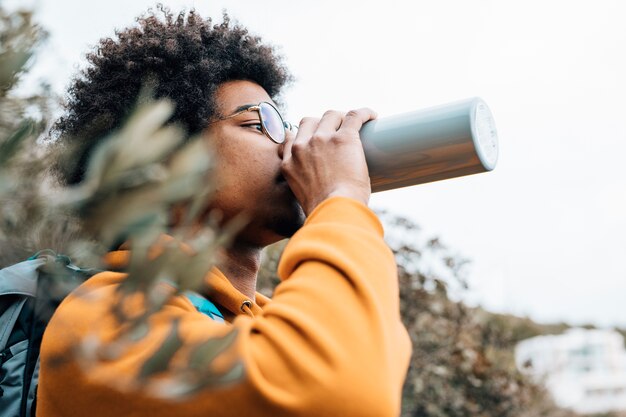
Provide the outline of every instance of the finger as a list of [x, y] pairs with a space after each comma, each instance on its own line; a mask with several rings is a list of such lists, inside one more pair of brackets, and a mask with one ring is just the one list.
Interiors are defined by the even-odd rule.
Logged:
[[304, 117], [301, 121], [298, 127], [297, 131], [295, 135], [287, 135], [284, 143], [283, 154], [283, 160], [291, 158], [292, 154], [292, 150], [293, 146], [298, 140], [303, 141], [307, 140], [313, 133], [317, 127], [319, 122], [318, 118]]
[[361, 128], [363, 124], [367, 122], [376, 118], [377, 116], [376, 112], [369, 108], [359, 108], [361, 109], [353, 110], [349, 111], [345, 116], [343, 122], [341, 126], [340, 131], [345, 130], [358, 132]]
[[285, 141], [280, 145], [279, 150], [279, 155], [283, 161], [288, 159], [291, 158], [291, 149], [296, 136], [294, 132], [288, 131], [287, 133], [286, 131]]
[[330, 136], [333, 133], [339, 129], [342, 124], [344, 116], [343, 112], [332, 110], [330, 110], [325, 112], [317, 127], [316, 131], [321, 133], [321, 134]]
[[319, 125], [320, 119], [311, 117], [304, 117], [301, 121], [298, 128], [295, 140], [296, 141], [303, 138], [309, 138], [315, 131]]

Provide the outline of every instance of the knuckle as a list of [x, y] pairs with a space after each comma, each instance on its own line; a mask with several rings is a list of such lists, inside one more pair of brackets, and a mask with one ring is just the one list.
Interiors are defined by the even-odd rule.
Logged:
[[351, 117], [358, 118], [361, 116], [360, 111], [361, 110], [351, 110], [346, 113], [346, 117]]
[[320, 132], [316, 132], [311, 136], [310, 141], [312, 145], [315, 145], [320, 144], [327, 141], [329, 137], [325, 134]]
[[345, 131], [338, 131], [332, 135], [331, 140], [333, 143], [337, 143], [337, 144], [351, 141], [353, 139], [351, 134], [350, 134], [344, 130]]
[[368, 107], [363, 107], [365, 108], [354, 109], [347, 112], [346, 117], [350, 117], [357, 118], [363, 121], [376, 117], [376, 112], [370, 108]]
[[303, 117], [300, 121], [299, 125], [301, 125], [315, 123], [319, 120], [313, 117]]
[[303, 152], [306, 146], [303, 142], [299, 141], [293, 144], [291, 151], [293, 156], [297, 156], [299, 154]]
[[329, 117], [336, 116], [341, 117], [342, 115], [342, 113], [336, 110], [327, 110], [323, 115], [323, 117]]
[[374, 110], [369, 107], [364, 107], [358, 110], [362, 112], [365, 114], [374, 114], [375, 112]]

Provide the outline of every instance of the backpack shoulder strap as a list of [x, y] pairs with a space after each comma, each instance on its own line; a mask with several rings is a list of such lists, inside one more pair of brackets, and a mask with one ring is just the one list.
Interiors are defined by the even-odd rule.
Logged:
[[[11, 333], [29, 296], [30, 297], [35, 297], [37, 289], [38, 268], [47, 261], [44, 259], [37, 259], [20, 262], [0, 270], [0, 313], [0, 350], [6, 348]], [[18, 296], [17, 298], [6, 296]]]
[[39, 258], [37, 259], [27, 260], [7, 267], [0, 270], [0, 296], [7, 295], [23, 295], [33, 297], [36, 295], [37, 288], [38, 268], [46, 263], [46, 259]]
[[0, 317], [0, 351], [2, 351], [6, 348], [13, 329], [27, 300], [27, 297], [22, 297], [16, 302], [11, 303], [5, 310], [1, 312]]

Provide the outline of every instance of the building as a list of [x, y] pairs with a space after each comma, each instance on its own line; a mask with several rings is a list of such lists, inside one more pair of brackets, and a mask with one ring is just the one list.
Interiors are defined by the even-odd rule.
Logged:
[[569, 408], [581, 413], [598, 413], [621, 410], [626, 410], [626, 351], [624, 339], [618, 332], [607, 330], [592, 330], [573, 328], [560, 335], [539, 336], [522, 341], [516, 347], [515, 355], [517, 367], [524, 373], [545, 384], [559, 406]]

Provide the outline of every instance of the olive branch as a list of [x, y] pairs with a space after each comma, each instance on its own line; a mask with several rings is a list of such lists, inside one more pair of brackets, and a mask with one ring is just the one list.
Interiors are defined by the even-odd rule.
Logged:
[[[175, 297], [188, 291], [207, 292], [203, 279], [216, 262], [219, 249], [228, 244], [246, 221], [238, 217], [221, 227], [217, 212], [205, 216], [214, 186], [211, 175], [213, 164], [205, 137], [188, 137], [182, 127], [167, 123], [174, 111], [174, 104], [167, 100], [152, 100], [149, 88], [140, 94], [136, 108], [123, 126], [100, 141], [86, 164], [85, 179], [77, 186], [63, 186], [56, 181], [49, 168], [61, 153], [71, 153], [73, 149], [63, 146], [64, 138], [47, 143], [41, 139], [49, 120], [49, 94], [45, 89], [40, 96], [16, 97], [12, 92], [32, 61], [36, 47], [45, 37], [45, 32], [33, 24], [31, 12], [8, 13], [0, 10], [0, 188], [0, 244], [3, 266], [19, 261], [45, 248], [53, 250], [39, 253], [47, 261], [42, 270], [50, 278], [56, 297], [62, 298], [81, 282], [70, 278], [55, 252], [67, 254], [82, 266], [101, 267], [100, 261], [109, 249], [126, 240], [131, 249], [128, 263], [124, 270], [129, 276], [118, 286], [111, 313], [120, 327], [117, 337], [111, 341], [98, 340], [97, 329], [63, 357], [55, 358], [57, 365], [73, 359], [88, 369], [100, 363], [117, 359], [150, 333], [150, 319]], [[215, 370], [212, 365], [214, 360], [233, 346], [238, 334], [233, 330], [190, 346], [181, 339], [179, 320], [173, 318], [162, 344], [141, 366], [139, 372], [126, 386], [163, 397], [179, 399], [206, 388], [239, 380], [244, 372], [241, 362], [236, 360], [226, 369]], [[173, 224], [171, 214], [174, 207], [183, 207], [184, 216]], [[132, 315], [124, 306], [139, 297], [141, 304]], [[172, 359], [183, 350], [189, 353], [183, 363]], [[35, 105], [39, 119], [27, 116]], [[161, 253], [154, 257], [155, 247]], [[91, 297], [78, 291], [78, 296]]]

